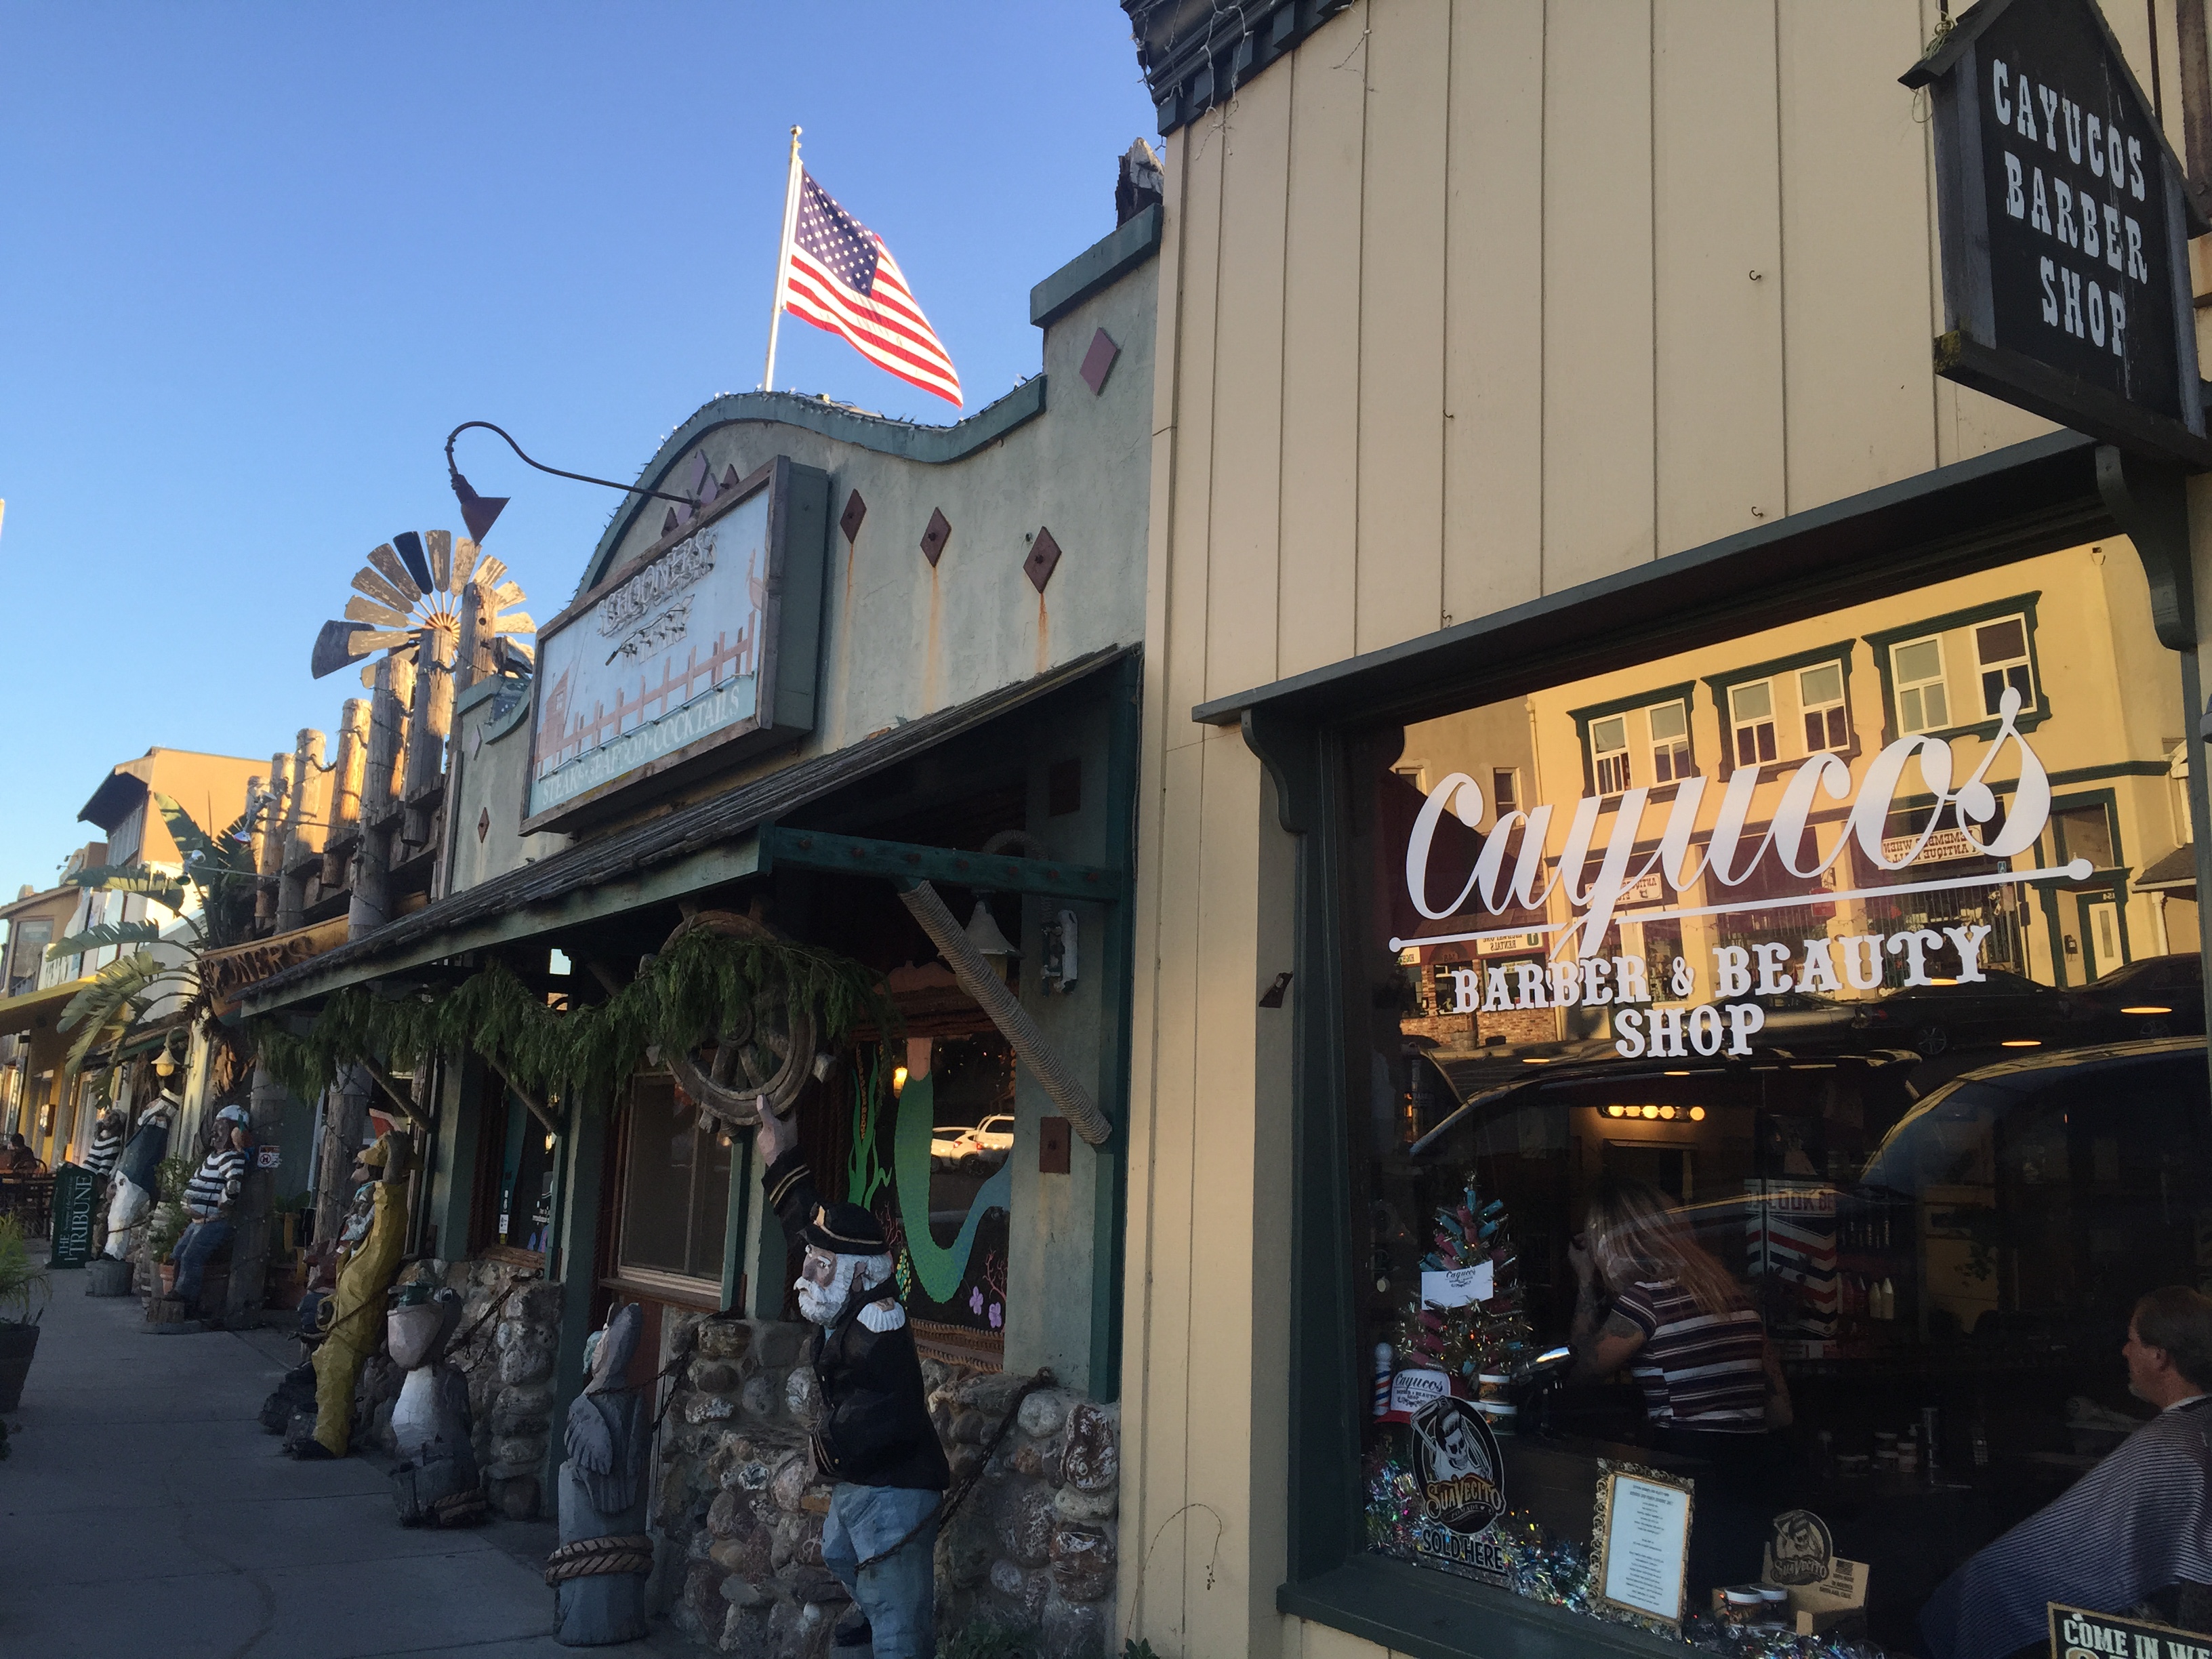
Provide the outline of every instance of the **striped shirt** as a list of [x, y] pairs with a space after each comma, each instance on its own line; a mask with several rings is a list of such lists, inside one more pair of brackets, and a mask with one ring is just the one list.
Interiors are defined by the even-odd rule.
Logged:
[[103, 1122], [95, 1133], [88, 1149], [85, 1166], [95, 1176], [106, 1176], [113, 1170], [122, 1148], [124, 1138], [121, 1127]]
[[226, 1146], [210, 1152], [186, 1187], [184, 1200], [188, 1213], [205, 1219], [234, 1202], [241, 1189], [248, 1156], [244, 1151]]
[[1644, 1394], [1648, 1419], [1657, 1426], [1729, 1432], [1764, 1432], [1765, 1398], [1763, 1326], [1756, 1310], [1744, 1306], [1718, 1316], [1705, 1314], [1688, 1291], [1672, 1282], [1635, 1284], [1616, 1299], [1613, 1310], [1635, 1324], [1646, 1338], [1628, 1366]]

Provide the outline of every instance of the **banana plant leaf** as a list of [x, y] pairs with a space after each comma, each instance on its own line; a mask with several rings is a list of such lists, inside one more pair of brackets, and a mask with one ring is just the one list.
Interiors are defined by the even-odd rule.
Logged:
[[199, 885], [211, 879], [252, 878], [256, 872], [251, 841], [252, 813], [242, 816], [213, 837], [201, 829], [187, 811], [170, 797], [156, 793], [152, 798], [185, 862], [185, 878]]
[[173, 910], [181, 909], [185, 892], [179, 877], [141, 865], [100, 866], [82, 870], [65, 878], [66, 884], [89, 890], [146, 896]]
[[149, 950], [141, 950], [100, 969], [90, 984], [71, 999], [56, 1025], [58, 1031], [76, 1033], [66, 1059], [66, 1073], [74, 1078], [97, 1048], [125, 1039], [155, 1000], [148, 993], [157, 982], [180, 971], [162, 966]]
[[161, 925], [149, 921], [98, 924], [82, 932], [59, 939], [47, 947], [45, 958], [51, 961], [102, 948], [132, 944], [157, 942], [161, 936]]

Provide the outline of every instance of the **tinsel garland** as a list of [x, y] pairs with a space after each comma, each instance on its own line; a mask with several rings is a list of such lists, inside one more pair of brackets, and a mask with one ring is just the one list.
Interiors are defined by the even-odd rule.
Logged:
[[604, 1003], [555, 1010], [504, 966], [495, 962], [450, 989], [390, 997], [361, 986], [334, 992], [305, 1034], [294, 1033], [272, 1018], [248, 1023], [259, 1060], [297, 1097], [310, 1100], [356, 1060], [372, 1057], [404, 1068], [428, 1054], [472, 1049], [520, 1085], [544, 1094], [603, 1099], [653, 1051], [684, 1054], [725, 1032], [750, 1027], [763, 1004], [802, 1006], [813, 1012], [820, 1040], [834, 1047], [859, 1023], [892, 1031], [898, 1018], [874, 973], [836, 952], [772, 937], [728, 938], [702, 929], [684, 933]]
[[[1623, 1622], [1626, 1616], [1596, 1597], [1588, 1547], [1550, 1532], [1526, 1511], [1513, 1510], [1493, 1522], [1498, 1548], [1505, 1564], [1508, 1589], [1522, 1597], [1608, 1622]], [[1883, 1648], [1870, 1641], [1837, 1635], [1800, 1636], [1788, 1628], [1737, 1625], [1708, 1613], [1692, 1612], [1683, 1622], [1680, 1639], [1684, 1647], [1731, 1659], [1889, 1659]], [[1369, 1548], [1378, 1553], [1434, 1567], [1441, 1565], [1420, 1555], [1418, 1542], [1423, 1510], [1418, 1480], [1394, 1440], [1379, 1448], [1367, 1459], [1365, 1516]]]

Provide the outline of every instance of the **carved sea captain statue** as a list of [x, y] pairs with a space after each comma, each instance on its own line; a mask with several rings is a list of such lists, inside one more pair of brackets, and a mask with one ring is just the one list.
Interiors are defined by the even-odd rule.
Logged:
[[796, 1286], [802, 1314], [818, 1328], [812, 1356], [823, 1406], [811, 1445], [817, 1468], [836, 1482], [823, 1537], [823, 1562], [853, 1596], [858, 1610], [836, 1630], [836, 1647], [885, 1659], [926, 1659], [934, 1652], [933, 1559], [939, 1511], [951, 1472], [928, 1414], [919, 1360], [880, 1224], [868, 1210], [853, 1204], [824, 1204], [796, 1149], [796, 1125], [763, 1110], [757, 1135], [767, 1198], [783, 1225], [789, 1250], [803, 1261]]

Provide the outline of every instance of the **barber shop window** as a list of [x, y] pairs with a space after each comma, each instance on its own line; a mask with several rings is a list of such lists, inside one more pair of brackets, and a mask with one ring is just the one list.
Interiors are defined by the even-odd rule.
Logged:
[[[1341, 1363], [1362, 1390], [1364, 1536], [1370, 1551], [1597, 1618], [1635, 1612], [1592, 1576], [1600, 1475], [1626, 1466], [1693, 1492], [1686, 1533], [1638, 1540], [1643, 1596], [1675, 1599], [1661, 1625], [1705, 1647], [1796, 1633], [1943, 1659], [1996, 1659], [2039, 1636], [1961, 1613], [1986, 1591], [2040, 1609], [2122, 1518], [2082, 1478], [2178, 1395], [2122, 1353], [2141, 1297], [2212, 1278], [2212, 1132], [2194, 888], [2135, 891], [2130, 874], [2187, 853], [2162, 738], [2185, 717], [2177, 659], [2155, 643], [2141, 571], [2077, 547], [1490, 702], [1474, 697], [1357, 733], [1345, 748], [1346, 1066], [1358, 1317]], [[1680, 727], [1650, 726], [1653, 775], [1630, 775], [1644, 687], [1704, 681], [1723, 695], [1675, 704]], [[2129, 1601], [2184, 1617], [2163, 1559], [2130, 1567]], [[2001, 1538], [2046, 1510], [2072, 1529], [2063, 1557]], [[1728, 757], [1719, 777], [1660, 770], [1662, 743]], [[1848, 701], [1887, 683], [1897, 728], [1884, 744]], [[2041, 593], [2040, 685], [2008, 595]]]
[[669, 1077], [640, 1076], [633, 1081], [625, 1142], [618, 1262], [625, 1273], [637, 1270], [712, 1283], [718, 1290], [722, 1278], [732, 1152], [729, 1136], [702, 1128], [696, 1108], [681, 1096]]

